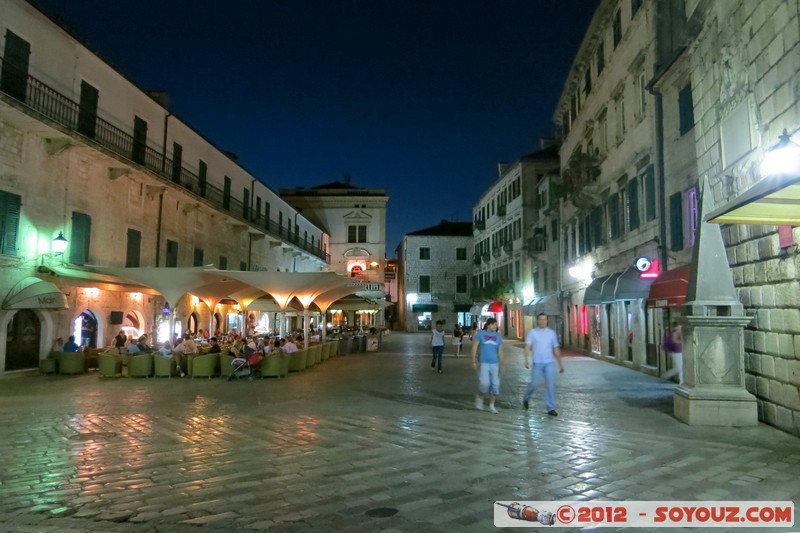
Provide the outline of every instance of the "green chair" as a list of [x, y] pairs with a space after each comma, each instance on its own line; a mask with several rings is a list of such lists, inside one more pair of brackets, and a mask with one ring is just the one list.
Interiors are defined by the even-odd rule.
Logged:
[[98, 367], [100, 377], [117, 377], [121, 376], [122, 368], [122, 362], [119, 357], [109, 353], [102, 353], [97, 355]]
[[232, 369], [232, 362], [236, 357], [229, 352], [224, 352], [219, 354], [219, 363], [220, 377], [225, 377], [229, 376]]
[[85, 373], [85, 355], [81, 352], [58, 352], [58, 364], [59, 374], [80, 374]]
[[129, 356], [128, 361], [128, 377], [149, 377], [153, 375], [154, 371], [154, 360], [152, 354], [138, 354]]
[[316, 364], [315, 353], [314, 347], [306, 347], [305, 350], [307, 354], [306, 357], [306, 368], [310, 368], [314, 366]]
[[329, 359], [331, 355], [331, 343], [329, 342], [323, 342], [321, 346], [322, 346], [322, 356], [321, 356], [323, 361]]
[[308, 349], [303, 349], [296, 352], [289, 354], [289, 362], [288, 371], [301, 371], [305, 369], [307, 365], [307, 359]]
[[57, 373], [58, 371], [58, 360], [55, 353], [50, 353], [47, 358], [40, 359], [39, 368], [40, 372], [44, 374]]
[[279, 378], [288, 374], [288, 363], [290, 358], [286, 356], [281, 352], [277, 352], [264, 358], [261, 363], [260, 370], [261, 378], [268, 377], [277, 377]]
[[339, 342], [336, 340], [332, 340], [334, 341], [329, 341], [330, 346], [331, 344], [330, 351], [330, 357], [334, 357], [338, 356], [338, 354]]
[[199, 377], [205, 377], [210, 378], [216, 375], [219, 359], [218, 354], [207, 354], [195, 356], [190, 364], [190, 375], [192, 378]]
[[154, 354], [153, 357], [154, 367], [154, 371], [153, 375], [156, 377], [171, 377], [175, 371], [175, 361], [173, 357], [169, 357], [159, 354]]

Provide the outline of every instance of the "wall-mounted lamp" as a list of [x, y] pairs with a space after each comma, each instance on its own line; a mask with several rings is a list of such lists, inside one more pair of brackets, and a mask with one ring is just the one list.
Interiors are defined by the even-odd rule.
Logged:
[[135, 301], [140, 302], [142, 298], [142, 293], [138, 292], [131, 292], [133, 293], [129, 293], [131, 300]]
[[63, 236], [63, 232], [59, 232], [58, 236], [53, 239], [52, 244], [52, 249], [54, 254], [58, 255], [62, 255], [66, 250], [68, 246], [68, 240]]
[[761, 165], [760, 170], [763, 177], [776, 176], [796, 176], [800, 175], [800, 146], [791, 140], [791, 135], [784, 129], [777, 144], [767, 150]]

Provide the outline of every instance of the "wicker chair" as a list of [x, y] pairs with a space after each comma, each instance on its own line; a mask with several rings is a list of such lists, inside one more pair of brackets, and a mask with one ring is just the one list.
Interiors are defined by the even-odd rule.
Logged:
[[129, 356], [128, 361], [128, 377], [149, 377], [153, 375], [154, 371], [154, 360], [152, 354], [140, 354]]
[[159, 354], [153, 354], [154, 370], [154, 377], [171, 377], [175, 371], [175, 361], [173, 357], [169, 357]]
[[308, 349], [303, 349], [296, 352], [289, 354], [289, 364], [288, 371], [300, 371], [304, 370], [307, 366], [307, 361]]
[[236, 357], [228, 351], [217, 354], [219, 355], [219, 367], [220, 377], [228, 377], [232, 369], [232, 362]]
[[85, 355], [81, 352], [59, 352], [57, 356], [58, 360], [58, 364], [59, 374], [81, 374], [86, 372], [85, 363]]
[[102, 353], [97, 355], [98, 367], [100, 377], [120, 377], [122, 370], [122, 362], [117, 354], [107, 353]]
[[205, 377], [210, 378], [217, 374], [217, 366], [219, 362], [218, 354], [206, 354], [204, 355], [199, 355], [194, 357], [190, 365], [190, 375], [192, 378], [199, 377]]

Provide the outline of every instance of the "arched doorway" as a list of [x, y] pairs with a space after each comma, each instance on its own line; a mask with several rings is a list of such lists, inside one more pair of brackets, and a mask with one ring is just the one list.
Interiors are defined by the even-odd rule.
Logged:
[[224, 332], [221, 330], [222, 316], [218, 311], [213, 314], [213, 328], [214, 335], [220, 335]]
[[84, 310], [73, 322], [73, 334], [75, 337], [75, 341], [79, 346], [86, 347], [97, 347], [98, 322], [94, 313], [89, 310]]
[[41, 326], [39, 319], [33, 311], [28, 309], [22, 309], [15, 314], [8, 326], [7, 335], [5, 371], [37, 368], [39, 364], [39, 350]]
[[199, 329], [198, 328], [199, 318], [196, 312], [192, 312], [188, 318], [186, 332], [190, 332], [194, 335], [198, 334]]

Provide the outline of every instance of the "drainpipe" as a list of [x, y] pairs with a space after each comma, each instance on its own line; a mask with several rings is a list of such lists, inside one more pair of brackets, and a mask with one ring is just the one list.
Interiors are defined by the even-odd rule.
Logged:
[[659, 242], [658, 246], [660, 259], [664, 269], [669, 269], [668, 261], [667, 238], [666, 207], [666, 194], [665, 187], [666, 179], [665, 175], [664, 152], [663, 111], [663, 95], [659, 92], [655, 92], [656, 132], [656, 160], [658, 177], [659, 203]]
[[159, 205], [157, 222], [156, 249], [156, 256], [155, 266], [158, 267], [160, 266], [160, 247], [162, 228], [163, 203], [164, 199], [164, 195], [165, 189], [162, 188], [159, 197]]
[[252, 250], [253, 234], [249, 232], [248, 233], [249, 237], [248, 250], [248, 255], [247, 268], [249, 272], [251, 269]]

